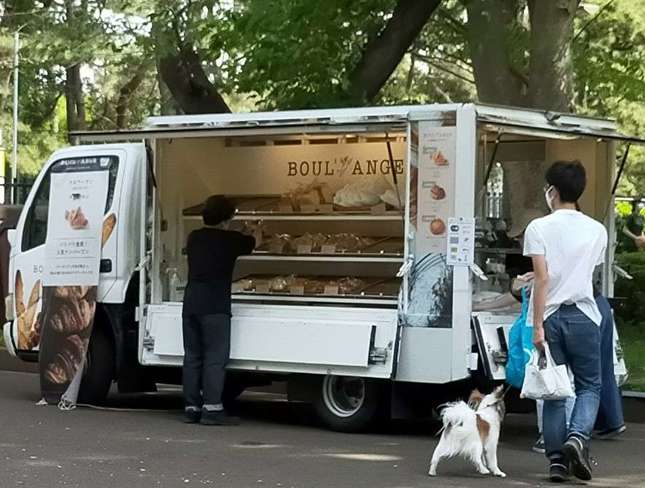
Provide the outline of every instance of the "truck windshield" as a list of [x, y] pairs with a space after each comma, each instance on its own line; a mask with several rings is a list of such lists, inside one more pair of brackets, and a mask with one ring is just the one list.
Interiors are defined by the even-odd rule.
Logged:
[[[47, 232], [47, 224], [49, 204], [51, 175], [52, 169], [56, 167], [62, 160], [55, 162], [48, 168], [37, 189], [33, 200], [30, 205], [27, 217], [25, 221], [23, 232], [21, 250], [24, 252], [39, 246], [45, 243]], [[107, 213], [111, 207], [113, 202], [116, 180], [118, 172], [118, 156], [108, 156], [109, 160], [108, 170], [109, 172], [109, 181], [108, 192], [105, 211]], [[67, 160], [76, 158], [64, 158]]]

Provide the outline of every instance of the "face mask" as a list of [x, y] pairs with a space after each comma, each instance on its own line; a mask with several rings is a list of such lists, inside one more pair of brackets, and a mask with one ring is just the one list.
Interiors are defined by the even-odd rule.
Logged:
[[554, 187], [553, 186], [549, 186], [545, 192], [545, 197], [546, 203], [550, 211], [553, 212], [553, 199], [550, 195], [551, 191]]

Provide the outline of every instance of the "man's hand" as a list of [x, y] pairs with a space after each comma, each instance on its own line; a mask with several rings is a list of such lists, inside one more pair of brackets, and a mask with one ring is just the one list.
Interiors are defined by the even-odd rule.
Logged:
[[528, 282], [533, 281], [535, 277], [535, 273], [533, 272], [528, 272], [520, 276], [519, 274], [517, 277], [517, 279], [521, 281]]
[[645, 248], [645, 237], [643, 234], [635, 239], [635, 243], [637, 247], [638, 248], [640, 249]]
[[544, 328], [542, 324], [534, 324], [533, 329], [533, 343], [537, 350], [542, 351], [544, 350], [545, 341], [545, 337]]

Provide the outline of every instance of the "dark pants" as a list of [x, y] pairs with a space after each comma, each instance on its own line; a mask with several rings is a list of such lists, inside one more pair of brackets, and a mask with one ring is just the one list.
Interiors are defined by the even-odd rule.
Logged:
[[183, 332], [184, 352], [183, 375], [183, 393], [186, 407], [196, 407], [200, 408], [204, 405], [216, 405], [222, 403], [222, 395], [225, 379], [225, 367], [229, 359], [230, 349], [230, 316], [223, 314], [197, 316], [193, 315], [183, 317]]
[[612, 429], [616, 429], [624, 425], [622, 401], [621, 395], [616, 382], [614, 367], [614, 344], [613, 340], [614, 322], [611, 307], [607, 299], [603, 296], [599, 296], [595, 299], [602, 315], [602, 321], [600, 330], [601, 336], [601, 351], [602, 387], [600, 395], [600, 405], [596, 422], [596, 428], [600, 430]]
[[545, 321], [545, 335], [554, 361], [558, 364], [568, 364], [574, 376], [576, 398], [568, 430], [566, 423], [566, 400], [548, 400], [544, 402], [544, 435], [547, 458], [554, 459], [562, 457], [562, 447], [568, 436], [573, 434], [589, 440], [595, 422], [599, 406], [601, 385], [600, 340], [600, 328], [585, 315], [574, 305], [563, 305]]

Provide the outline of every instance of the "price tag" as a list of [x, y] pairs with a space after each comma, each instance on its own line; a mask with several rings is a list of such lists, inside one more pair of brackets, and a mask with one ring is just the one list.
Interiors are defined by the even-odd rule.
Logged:
[[325, 285], [323, 293], [325, 295], [338, 295], [339, 293], [339, 287], [336, 285]]
[[304, 287], [304, 285], [292, 285], [289, 290], [290, 295], [299, 295], [301, 296], [305, 294]]
[[313, 204], [301, 204], [301, 212], [307, 214], [312, 214], [317, 213], [317, 206]]
[[336, 252], [336, 245], [334, 244], [327, 244], [321, 246], [321, 253], [324, 254], [335, 254]]
[[370, 211], [372, 215], [381, 215], [386, 214], [386, 207], [385, 203], [381, 203], [379, 204], [371, 207]]
[[284, 249], [284, 243], [280, 242], [272, 242], [269, 247], [269, 252], [273, 254], [282, 254]]
[[270, 293], [269, 285], [267, 281], [266, 283], [260, 283], [256, 284], [256, 288], [254, 292], [262, 294], [266, 294]]
[[310, 244], [301, 244], [297, 246], [297, 254], [311, 254], [312, 252], [312, 245]]

